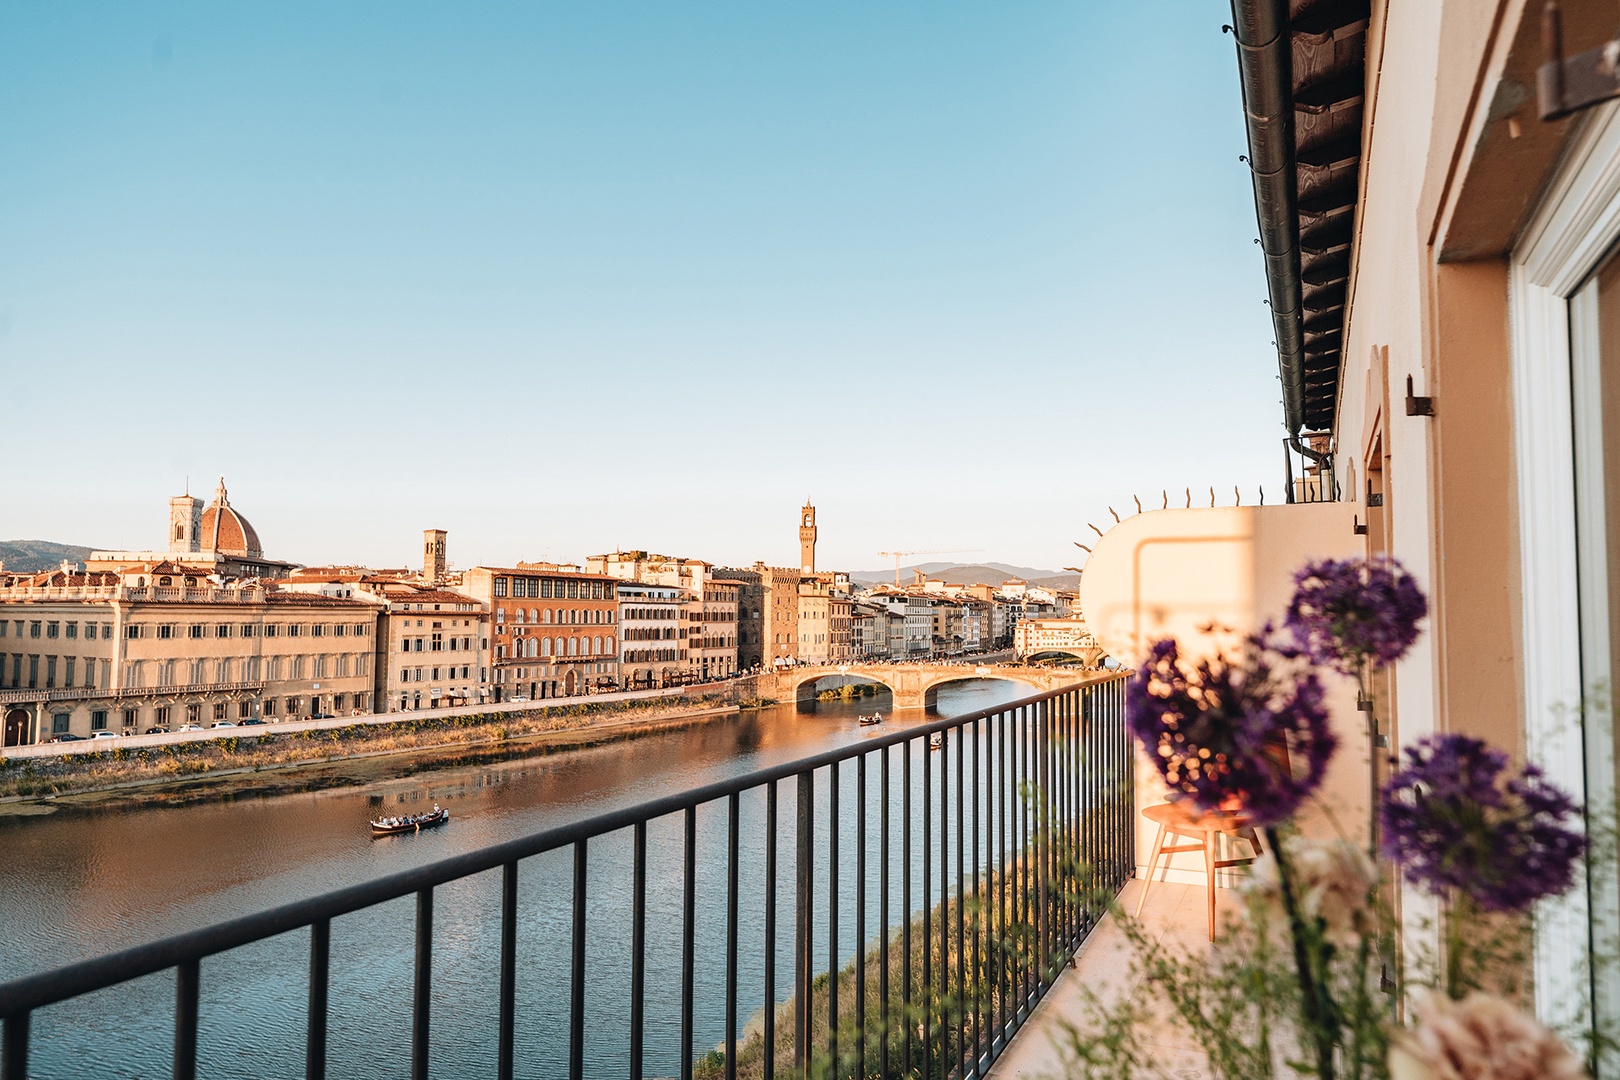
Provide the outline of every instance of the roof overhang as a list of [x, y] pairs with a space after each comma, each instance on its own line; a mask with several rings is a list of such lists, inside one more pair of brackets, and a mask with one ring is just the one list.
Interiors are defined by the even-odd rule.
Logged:
[[1370, 16], [1370, 0], [1231, 0], [1261, 246], [1264, 253], [1287, 426], [1290, 434], [1333, 431], [1337, 417], [1347, 288], [1359, 194], [1367, 28]]

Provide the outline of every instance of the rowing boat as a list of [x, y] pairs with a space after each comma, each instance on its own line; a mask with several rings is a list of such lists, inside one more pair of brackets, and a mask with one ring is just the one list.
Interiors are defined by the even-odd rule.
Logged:
[[423, 829], [439, 826], [447, 822], [450, 814], [447, 809], [436, 806], [432, 811], [419, 814], [377, 819], [370, 822], [373, 837], [419, 832]]

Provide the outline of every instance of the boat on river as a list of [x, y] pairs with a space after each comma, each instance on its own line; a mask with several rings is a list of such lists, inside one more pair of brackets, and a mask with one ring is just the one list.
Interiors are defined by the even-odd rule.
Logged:
[[432, 811], [418, 814], [379, 818], [370, 822], [373, 837], [419, 832], [423, 829], [435, 827], [446, 823], [449, 819], [449, 811], [436, 805]]
[[883, 723], [884, 719], [880, 712], [875, 712], [870, 715], [861, 715], [857, 721], [860, 726], [871, 726]]

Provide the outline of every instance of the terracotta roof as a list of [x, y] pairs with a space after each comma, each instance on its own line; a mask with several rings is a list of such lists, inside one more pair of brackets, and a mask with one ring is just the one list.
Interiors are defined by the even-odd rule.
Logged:
[[222, 506], [212, 506], [205, 510], [202, 519], [200, 538], [206, 548], [225, 554], [251, 558], [262, 557], [262, 548], [256, 532], [249, 522], [232, 507], [227, 504]]
[[376, 605], [365, 601], [324, 596], [319, 594], [298, 592], [286, 592], [266, 586], [265, 601], [271, 604], [316, 606], [323, 607], [337, 607], [358, 610], [376, 610]]
[[132, 574], [186, 576], [202, 579], [207, 578], [213, 571], [207, 568], [185, 566], [168, 559], [164, 559], [155, 562], [131, 564], [120, 568], [118, 574], [125, 577]]
[[504, 568], [479, 566], [471, 569], [486, 571], [497, 575], [531, 577], [554, 577], [580, 579], [596, 581], [610, 581], [624, 583], [621, 579], [604, 574], [558, 570], [544, 569], [538, 566], [531, 566], [516, 568]]
[[60, 570], [29, 573], [0, 574], [0, 587], [95, 587], [114, 586], [120, 583], [117, 573], [100, 571], [91, 573], [79, 572], [66, 573]]
[[415, 590], [397, 586], [384, 588], [385, 595], [392, 599], [413, 603], [442, 603], [480, 605], [481, 601], [467, 595], [441, 590]]

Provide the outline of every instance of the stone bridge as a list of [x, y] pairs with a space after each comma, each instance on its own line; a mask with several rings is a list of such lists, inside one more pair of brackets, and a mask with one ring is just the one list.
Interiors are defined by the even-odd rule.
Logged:
[[1096, 671], [1000, 664], [977, 665], [970, 663], [950, 664], [926, 663], [871, 664], [848, 663], [844, 664], [793, 667], [756, 677], [760, 695], [780, 701], [813, 699], [822, 680], [869, 682], [880, 684], [891, 691], [895, 708], [923, 708], [935, 704], [938, 688], [949, 683], [980, 679], [1005, 679], [1024, 683], [1036, 692], [1082, 683], [1099, 676]]

